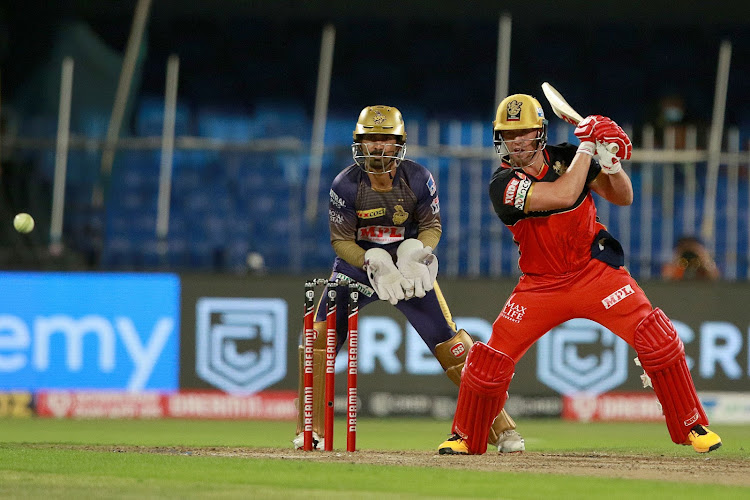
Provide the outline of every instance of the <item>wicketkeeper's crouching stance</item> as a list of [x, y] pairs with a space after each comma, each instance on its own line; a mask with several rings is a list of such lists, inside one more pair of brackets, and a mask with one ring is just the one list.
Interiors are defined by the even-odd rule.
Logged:
[[[331, 279], [348, 278], [359, 284], [359, 309], [378, 299], [388, 301], [404, 314], [454, 383], [459, 384], [466, 356], [474, 341], [464, 330], [457, 329], [437, 282], [438, 262], [432, 251], [438, 243], [441, 235], [440, 208], [436, 184], [430, 172], [423, 166], [404, 158], [406, 135], [403, 119], [398, 109], [390, 106], [368, 106], [362, 110], [354, 130], [352, 147], [355, 163], [342, 170], [332, 182], [328, 209], [331, 243], [336, 254]], [[316, 331], [313, 359], [313, 426], [315, 447], [323, 448], [324, 433], [326, 320], [325, 300], [317, 303], [314, 327]], [[485, 439], [502, 453], [524, 451], [524, 442], [510, 416], [499, 409], [492, 419], [486, 419]], [[338, 314], [336, 324], [337, 338], [336, 353], [340, 350], [347, 336], [347, 319], [345, 314]], [[303, 446], [303, 405], [298, 403], [299, 413], [295, 448]], [[347, 288], [338, 286], [336, 303], [337, 311], [347, 310]], [[299, 402], [303, 400], [303, 352], [300, 346], [300, 387]]]
[[493, 325], [493, 332], [487, 344], [475, 343], [466, 358], [452, 430], [454, 435], [438, 447], [440, 454], [483, 454], [486, 450], [486, 433], [489, 424], [504, 406], [516, 363], [539, 338], [558, 325], [574, 318], [588, 318], [606, 327], [634, 348], [644, 370], [651, 380], [664, 414], [671, 439], [678, 444], [692, 445], [696, 452], [708, 452], [721, 447], [721, 438], [706, 427], [708, 420], [697, 395], [685, 358], [683, 344], [668, 317], [658, 308], [654, 309], [644, 293], [625, 268], [622, 247], [598, 221], [591, 190], [614, 204], [629, 205], [633, 198], [632, 186], [619, 161], [630, 159], [632, 146], [627, 134], [609, 118], [597, 115], [582, 120], [574, 132], [582, 143], [577, 147], [570, 145], [546, 146], [547, 125], [541, 105], [531, 95], [518, 94], [507, 97], [500, 105], [494, 124], [496, 145], [502, 154], [502, 164], [493, 175], [489, 191], [495, 211], [512, 233], [520, 248], [519, 265], [523, 274]]

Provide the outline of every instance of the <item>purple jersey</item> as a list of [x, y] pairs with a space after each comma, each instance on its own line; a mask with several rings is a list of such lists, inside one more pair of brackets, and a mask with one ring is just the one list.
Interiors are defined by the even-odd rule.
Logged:
[[[422, 166], [410, 160], [403, 160], [395, 171], [391, 190], [384, 192], [374, 190], [366, 173], [356, 164], [345, 168], [334, 180], [330, 191], [329, 218], [331, 241], [344, 240], [354, 241], [365, 250], [377, 247], [385, 248], [395, 259], [398, 246], [405, 239], [417, 237], [420, 231], [428, 229], [441, 229], [440, 210], [436, 184], [430, 172]], [[436, 281], [435, 287], [423, 297], [400, 301], [394, 306], [403, 313], [433, 353], [436, 345], [452, 338], [456, 333], [456, 328], [447, 305]], [[353, 266], [337, 256], [333, 265], [332, 278], [348, 277], [361, 284], [359, 304], [360, 310], [370, 303], [378, 299], [364, 270]], [[337, 315], [336, 321], [337, 337], [337, 353], [347, 337], [347, 315]], [[325, 300], [320, 300], [317, 306], [316, 321], [326, 321]], [[337, 297], [337, 307], [346, 310], [348, 296], [343, 287]]]
[[[403, 160], [395, 172], [391, 190], [387, 192], [376, 191], [372, 187], [368, 176], [356, 163], [344, 169], [334, 180], [330, 191], [329, 222], [331, 241], [350, 239], [366, 250], [376, 247], [382, 247], [394, 257], [399, 244], [407, 238], [416, 238], [420, 231], [441, 227], [439, 202], [436, 184], [430, 172], [424, 167], [410, 160]], [[354, 267], [337, 256], [333, 269], [348, 274]]]

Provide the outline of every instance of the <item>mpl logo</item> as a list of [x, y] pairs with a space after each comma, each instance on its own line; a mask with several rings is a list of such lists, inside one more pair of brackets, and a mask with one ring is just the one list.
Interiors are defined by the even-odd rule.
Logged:
[[286, 373], [287, 325], [287, 303], [281, 299], [255, 298], [213, 298], [203, 297], [198, 300], [196, 306], [196, 371], [199, 377], [217, 387], [231, 393], [252, 393], [257, 392], [284, 378]]
[[620, 385], [627, 379], [628, 367], [628, 344], [607, 329], [595, 322], [585, 319], [573, 319], [550, 331], [537, 342], [537, 375], [539, 380], [560, 393], [566, 395], [584, 392], [591, 394], [603, 393]]

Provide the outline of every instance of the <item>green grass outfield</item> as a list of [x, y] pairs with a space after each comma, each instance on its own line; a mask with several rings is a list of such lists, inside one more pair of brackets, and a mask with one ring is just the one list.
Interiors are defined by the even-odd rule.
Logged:
[[[585, 477], [521, 472], [479, 471], [423, 466], [378, 465], [289, 459], [294, 424], [290, 422], [153, 420], [60, 420], [34, 419], [0, 419], [0, 498], [334, 498], [530, 498], [608, 498], [699, 498], [703, 499], [750, 498], [750, 487], [599, 477]], [[696, 455], [690, 447], [676, 446], [669, 441], [664, 424], [612, 423], [580, 424], [549, 420], [527, 420], [519, 423], [529, 452], [630, 455], [648, 458], [675, 457], [698, 469], [704, 461], [739, 461], [750, 466], [750, 426], [727, 425], [711, 426], [721, 434], [725, 446], [710, 455]], [[358, 425], [358, 454], [366, 454], [368, 450], [425, 450], [425, 464], [436, 461], [435, 448], [446, 436], [451, 422], [420, 419], [361, 419]], [[155, 453], [119, 452], [111, 445], [159, 448], [184, 447], [279, 448], [280, 459], [237, 456], [210, 456], [187, 453]], [[344, 422], [338, 419], [334, 444], [339, 451], [345, 449]]]

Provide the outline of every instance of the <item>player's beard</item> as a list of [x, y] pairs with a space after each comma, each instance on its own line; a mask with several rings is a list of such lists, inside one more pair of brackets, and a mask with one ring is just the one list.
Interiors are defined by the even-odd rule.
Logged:
[[531, 151], [510, 152], [509, 156], [511, 164], [513, 167], [522, 169], [532, 165], [536, 159], [537, 154], [541, 154], [541, 150], [537, 148]]
[[384, 174], [388, 171], [393, 169], [393, 164], [394, 160], [390, 158], [385, 158], [381, 156], [374, 157], [372, 156], [366, 159], [366, 165], [368, 173], [371, 173], [377, 175]]

